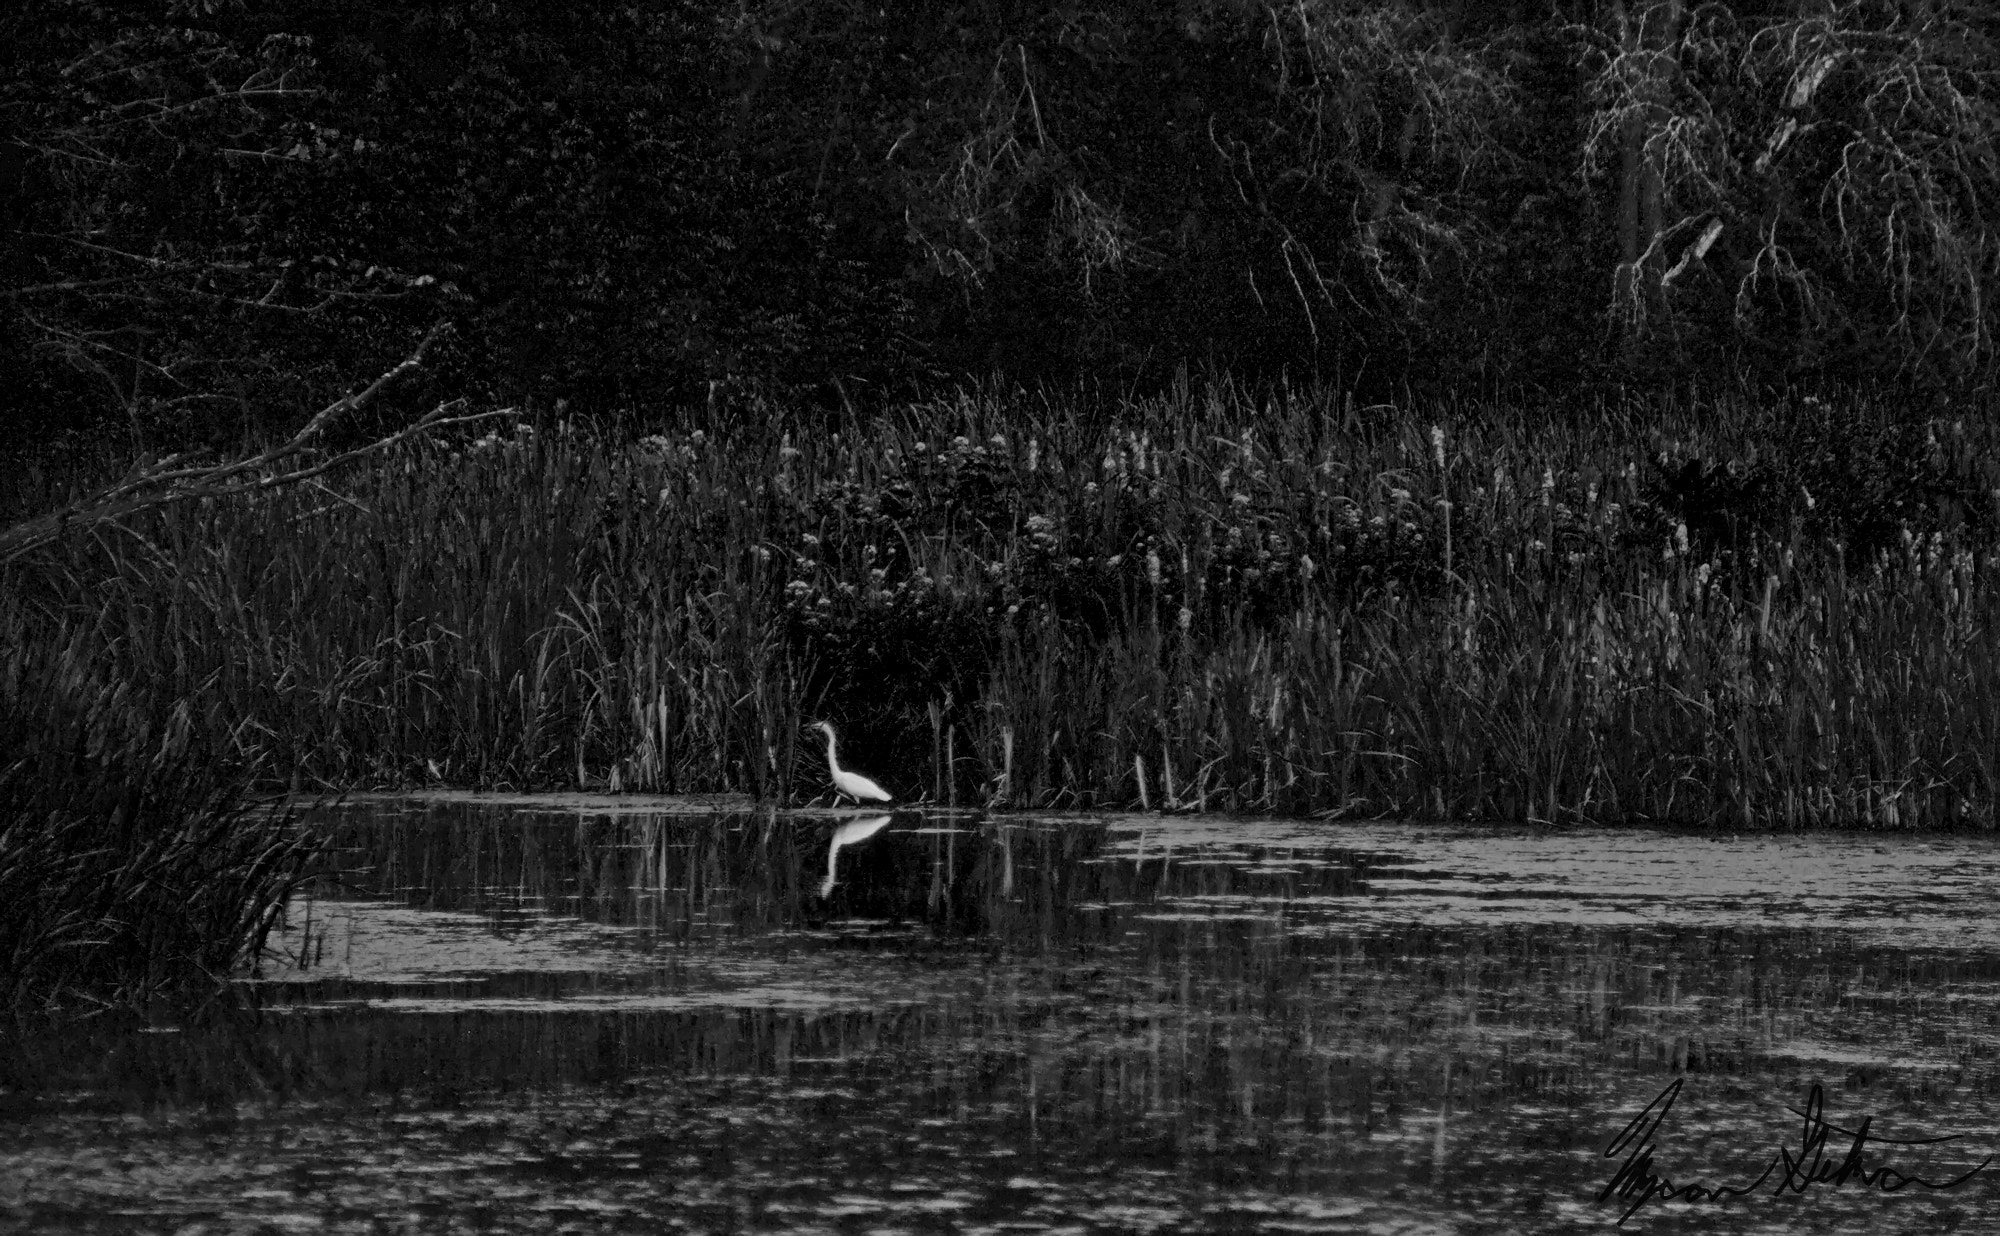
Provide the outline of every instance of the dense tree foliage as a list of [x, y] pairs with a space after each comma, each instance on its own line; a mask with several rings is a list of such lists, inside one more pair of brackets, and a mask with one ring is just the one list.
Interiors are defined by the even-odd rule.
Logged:
[[258, 0], [38, 0], [0, 23], [0, 362], [10, 371], [15, 440], [112, 427], [128, 452], [265, 439], [398, 356], [439, 319], [458, 325], [443, 364], [402, 398], [561, 399], [598, 414], [783, 394], [789, 407], [864, 399], [943, 376], [1152, 381], [1186, 363], [1432, 385], [1869, 374], [1962, 385], [1991, 378], [2000, 251], [1994, 18], [1970, 0], [1765, 0], [1743, 4], [1205, 0], [1087, 5], [1006, 0], [741, 5], [702, 0], [570, 4]]

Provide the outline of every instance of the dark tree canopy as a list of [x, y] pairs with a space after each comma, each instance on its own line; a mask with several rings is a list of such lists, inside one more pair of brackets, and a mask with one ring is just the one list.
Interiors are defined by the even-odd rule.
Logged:
[[112, 430], [131, 452], [265, 440], [408, 350], [439, 319], [458, 327], [433, 370], [402, 397], [561, 401], [597, 415], [772, 397], [800, 409], [956, 378], [1151, 383], [1192, 362], [1251, 376], [1316, 373], [1430, 386], [1888, 376], [1947, 386], [1990, 382], [2000, 256], [1994, 17], [1968, 0], [1777, 0], [1729, 6], [1672, 0], [1492, 5], [1395, 0], [722, 4], [704, 0], [581, 4], [38, 0], [0, 23], [0, 361], [9, 371], [13, 440]]

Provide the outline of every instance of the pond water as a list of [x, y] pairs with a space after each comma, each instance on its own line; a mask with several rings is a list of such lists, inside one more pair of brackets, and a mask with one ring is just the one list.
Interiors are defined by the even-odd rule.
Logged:
[[[1637, 1231], [1995, 1231], [2000, 1162], [1945, 1190], [1898, 1180], [1953, 1181], [2000, 1147], [2000, 845], [1979, 838], [1713, 837], [1154, 817], [986, 817], [937, 813], [704, 815], [609, 800], [356, 802], [317, 815], [338, 838], [343, 873], [293, 903], [275, 962], [197, 1021], [16, 1035], [0, 1054], [0, 1227], [39, 1232], [1558, 1232], [1624, 1229]], [[1744, 1186], [1777, 1162], [1751, 1195], [1646, 1198], [1649, 1186]]]

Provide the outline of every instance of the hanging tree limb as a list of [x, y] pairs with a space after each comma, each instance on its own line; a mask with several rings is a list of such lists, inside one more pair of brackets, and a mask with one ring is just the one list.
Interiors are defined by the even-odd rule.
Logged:
[[324, 458], [306, 459], [306, 452], [335, 422], [367, 405], [386, 388], [421, 366], [428, 350], [451, 329], [448, 322], [434, 327], [410, 355], [358, 392], [342, 396], [315, 413], [300, 430], [284, 442], [246, 457], [215, 463], [198, 463], [194, 455], [176, 453], [156, 460], [142, 460], [127, 475], [61, 507], [0, 530], [0, 566], [60, 540], [69, 530], [94, 528], [139, 512], [193, 499], [214, 498], [272, 491], [317, 477], [340, 466], [380, 452], [432, 430], [511, 414], [512, 409], [456, 415], [464, 400], [445, 402], [401, 429], [358, 447]]

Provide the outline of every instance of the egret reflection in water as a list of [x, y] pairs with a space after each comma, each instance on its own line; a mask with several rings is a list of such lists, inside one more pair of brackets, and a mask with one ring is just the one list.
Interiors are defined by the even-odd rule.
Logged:
[[826, 877], [820, 889], [821, 898], [829, 897], [837, 882], [837, 865], [839, 852], [844, 847], [858, 843], [871, 837], [889, 823], [893, 816], [885, 815], [844, 823], [833, 832], [829, 847]]

